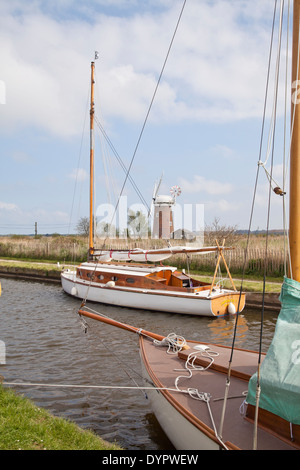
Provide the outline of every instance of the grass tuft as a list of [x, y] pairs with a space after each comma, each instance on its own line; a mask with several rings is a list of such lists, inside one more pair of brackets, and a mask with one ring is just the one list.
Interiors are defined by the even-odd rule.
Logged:
[[55, 417], [45, 410], [36, 406], [28, 399], [15, 393], [12, 389], [7, 389], [0, 385], [0, 450], [122, 450], [119, 446], [107, 442], [103, 440], [91, 431], [82, 429], [74, 423], [62, 418]]

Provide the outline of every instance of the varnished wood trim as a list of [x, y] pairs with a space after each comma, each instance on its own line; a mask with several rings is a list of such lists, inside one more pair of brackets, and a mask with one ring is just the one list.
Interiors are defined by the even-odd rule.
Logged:
[[[284, 419], [266, 410], [259, 408], [258, 417], [258, 423], [259, 427], [263, 429], [286, 442], [290, 445], [296, 447], [294, 448], [300, 449], [300, 425], [292, 425], [293, 441], [291, 438], [291, 432], [290, 423]], [[254, 421], [255, 411], [255, 406], [248, 404], [246, 414], [246, 419], [252, 422]]]
[[[197, 418], [178, 402], [171, 393], [167, 390], [158, 390], [170, 404], [186, 419], [193, 425], [201, 432], [206, 436], [213, 441], [218, 445], [221, 446], [219, 441], [216, 437], [213, 429], [208, 426], [203, 422]], [[141, 358], [148, 374], [150, 377], [155, 387], [160, 388], [164, 388], [164, 386], [156, 376], [153, 371], [150, 365], [146, 355], [144, 347], [144, 343], [145, 339], [141, 336], [139, 341], [141, 354]]]

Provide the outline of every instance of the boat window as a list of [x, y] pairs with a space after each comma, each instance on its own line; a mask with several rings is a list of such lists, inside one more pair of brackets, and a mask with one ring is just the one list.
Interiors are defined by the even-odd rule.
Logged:
[[134, 283], [135, 281], [135, 279], [133, 278], [127, 278], [126, 281], [128, 283]]
[[99, 276], [98, 274], [98, 278], [99, 280], [103, 280], [104, 279], [104, 275], [100, 274]]
[[110, 278], [114, 281], [117, 281], [118, 279], [118, 277], [117, 276], [113, 276]]

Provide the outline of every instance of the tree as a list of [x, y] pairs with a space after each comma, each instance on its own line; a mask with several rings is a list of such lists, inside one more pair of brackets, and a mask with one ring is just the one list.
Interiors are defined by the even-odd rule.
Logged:
[[238, 240], [239, 236], [236, 232], [238, 226], [228, 226], [219, 224], [220, 219], [216, 217], [215, 218], [211, 225], [205, 225], [205, 246], [214, 246], [217, 240], [220, 245], [223, 241], [225, 239], [226, 246], [234, 246]]
[[138, 239], [144, 239], [148, 237], [148, 221], [147, 217], [142, 211], [138, 210], [136, 212], [132, 210], [128, 210], [128, 233], [131, 238]]
[[78, 222], [76, 226], [76, 230], [79, 235], [88, 236], [89, 234], [89, 218], [87, 217], [81, 217]]

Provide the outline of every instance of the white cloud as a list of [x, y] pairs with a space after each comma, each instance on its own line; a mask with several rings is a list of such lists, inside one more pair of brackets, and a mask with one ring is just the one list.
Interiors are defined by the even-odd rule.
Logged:
[[233, 186], [228, 183], [223, 183], [218, 181], [212, 180], [207, 179], [202, 176], [194, 175], [194, 179], [192, 181], [188, 181], [184, 178], [180, 178], [179, 184], [182, 189], [184, 193], [206, 193], [212, 195], [228, 194], [233, 190]]
[[231, 160], [235, 158], [236, 158], [236, 154], [234, 150], [229, 147], [225, 145], [218, 144], [211, 148], [209, 153], [215, 158], [223, 158], [227, 160]]
[[18, 163], [30, 163], [32, 159], [31, 158], [26, 152], [20, 151], [14, 151], [12, 155], [12, 159]]
[[[101, 9], [102, 1], [92, 2], [94, 16], [91, 23], [79, 17], [82, 6], [77, 2], [67, 1], [60, 7], [57, 2], [52, 8], [56, 15], [43, 14], [48, 5], [44, 2], [23, 2], [13, 1], [1, 6], [0, 31], [2, 69], [0, 78], [6, 84], [6, 101], [0, 121], [1, 129], [14, 130], [18, 126], [39, 126], [57, 135], [70, 136], [81, 132], [84, 108], [86, 103], [89, 78], [89, 63], [95, 49], [100, 51], [100, 60], [97, 66], [105, 117], [118, 115], [125, 119], [143, 120], [149, 105], [177, 21], [181, 2], [157, 1], [154, 5], [164, 7], [155, 11], [150, 9], [123, 17], [110, 16]], [[154, 105], [151, 117], [157, 120], [165, 119], [231, 120], [260, 115], [261, 111], [264, 76], [261, 72], [266, 55], [268, 43], [263, 22], [264, 9], [270, 10], [269, 2], [252, 1], [250, 8], [247, 2], [213, 1], [188, 1]], [[122, 0], [109, 2], [123, 7], [140, 5]], [[64, 7], [72, 19], [64, 17], [58, 21], [59, 13]], [[71, 16], [73, 6], [77, 15]], [[13, 14], [18, 6], [18, 14]]]
[[69, 175], [68, 174], [69, 178], [74, 179], [78, 181], [86, 181], [88, 178], [89, 177], [87, 171], [84, 169], [78, 168], [80, 169], [74, 169]]
[[220, 199], [220, 200], [213, 202], [209, 202], [205, 203], [205, 209], [209, 214], [213, 213], [214, 214], [222, 215], [223, 213], [230, 212], [234, 212], [240, 209], [243, 205], [244, 204], [235, 202], [231, 201], [228, 201], [224, 199]]
[[18, 210], [18, 206], [16, 204], [12, 203], [8, 203], [2, 202], [0, 200], [0, 210], [9, 211], [9, 212]]

